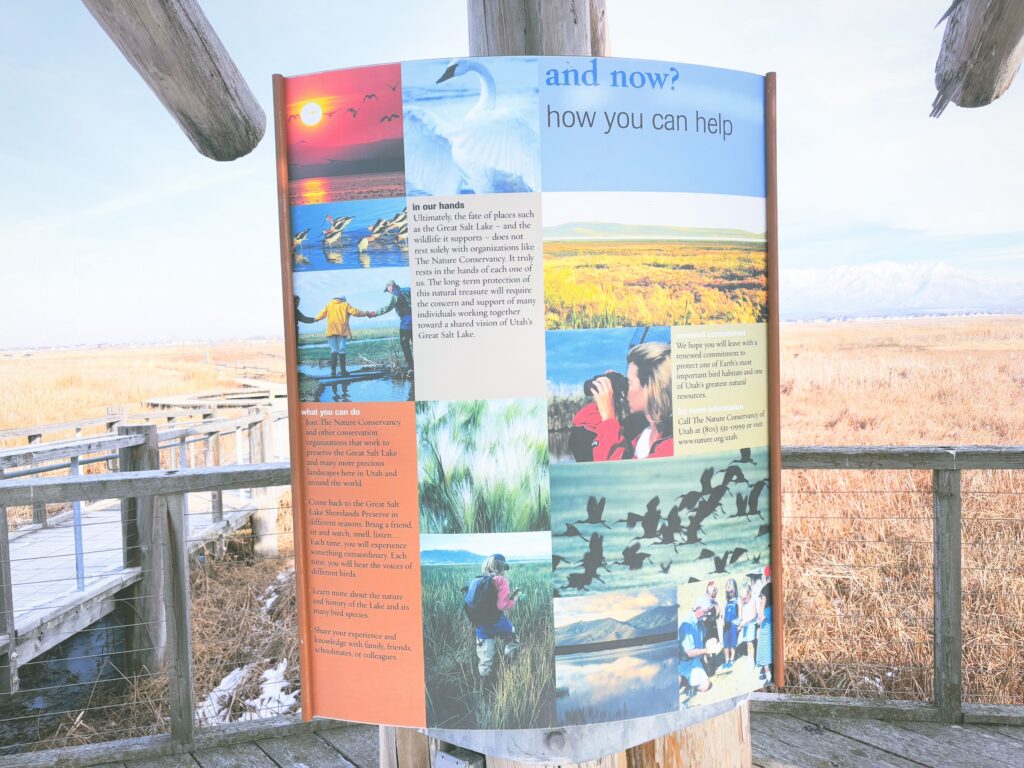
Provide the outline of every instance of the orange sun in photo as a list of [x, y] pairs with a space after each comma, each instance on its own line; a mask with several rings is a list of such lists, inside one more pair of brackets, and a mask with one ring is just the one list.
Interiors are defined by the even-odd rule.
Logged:
[[319, 123], [323, 116], [323, 111], [320, 105], [314, 101], [310, 101], [302, 106], [300, 112], [300, 117], [303, 123], [308, 126], [313, 126]]

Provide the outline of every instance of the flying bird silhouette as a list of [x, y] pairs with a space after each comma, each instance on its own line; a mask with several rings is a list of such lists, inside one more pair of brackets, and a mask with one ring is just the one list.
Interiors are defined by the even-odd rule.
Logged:
[[581, 538], [585, 543], [587, 540], [573, 524], [566, 524], [566, 529], [564, 533], [558, 534], [552, 534], [552, 536], [568, 537], [575, 536]]
[[652, 556], [648, 553], [640, 552], [641, 544], [637, 543], [628, 546], [622, 550], [622, 560], [613, 562], [616, 565], [627, 565], [630, 570], [640, 570], [645, 560]]
[[748, 463], [756, 465], [756, 463], [751, 457], [751, 448], [740, 448], [740, 458], [729, 463], [734, 464]]
[[594, 524], [600, 524], [608, 528], [612, 527], [605, 523], [602, 518], [606, 502], [605, 496], [598, 500], [594, 496], [590, 496], [587, 502], [587, 515], [586, 519], [574, 521], [575, 523]]

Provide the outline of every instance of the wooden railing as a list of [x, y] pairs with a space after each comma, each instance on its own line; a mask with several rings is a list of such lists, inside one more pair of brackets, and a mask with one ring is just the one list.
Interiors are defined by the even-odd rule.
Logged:
[[[873, 701], [778, 694], [755, 694], [754, 709], [806, 712], [818, 716], [922, 720], [1024, 723], [1024, 707], [964, 707], [961, 669], [963, 637], [961, 629], [961, 472], [965, 469], [1024, 469], [1024, 448], [810, 448], [792, 447], [783, 449], [783, 469], [874, 470], [930, 470], [932, 474], [935, 615], [934, 648], [934, 702]], [[20, 479], [0, 481], [0, 525], [4, 507], [40, 503], [63, 503], [114, 498], [136, 505], [136, 513], [165, 518], [169, 536], [163, 537], [161, 563], [167, 588], [162, 591], [169, 640], [165, 664], [170, 676], [171, 723], [169, 736], [151, 738], [164, 739], [170, 752], [194, 743], [193, 713], [195, 708], [190, 647], [188, 555], [183, 526], [185, 493], [286, 485], [291, 481], [288, 463], [171, 470], [125, 471], [115, 475]], [[5, 563], [6, 536], [0, 536], [0, 580], [10, 585], [9, 563]], [[12, 625], [0, 610], [0, 635]], [[132, 451], [137, 445], [133, 438], [123, 450]]]

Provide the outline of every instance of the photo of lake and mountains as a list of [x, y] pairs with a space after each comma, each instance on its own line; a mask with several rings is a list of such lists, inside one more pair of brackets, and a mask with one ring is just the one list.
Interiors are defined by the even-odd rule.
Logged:
[[575, 725], [651, 715], [678, 709], [678, 609], [675, 589], [661, 589], [557, 600], [554, 613], [555, 639], [556, 710], [558, 725]]

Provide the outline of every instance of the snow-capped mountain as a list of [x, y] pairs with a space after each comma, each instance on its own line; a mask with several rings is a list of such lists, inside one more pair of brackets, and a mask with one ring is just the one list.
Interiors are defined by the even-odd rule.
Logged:
[[869, 264], [806, 269], [785, 269], [781, 271], [780, 294], [781, 316], [783, 320], [844, 319], [902, 316], [980, 314], [1007, 314], [1024, 312], [1024, 283], [996, 279], [940, 263], [899, 263], [886, 261]]

